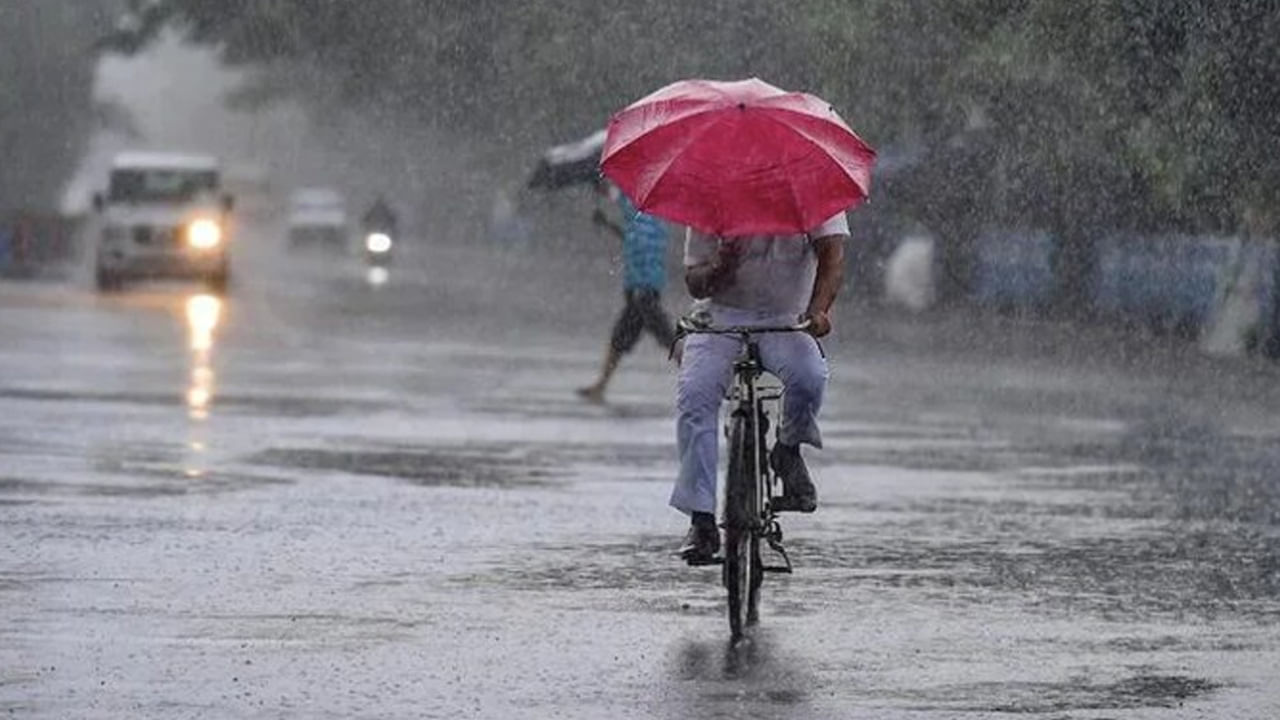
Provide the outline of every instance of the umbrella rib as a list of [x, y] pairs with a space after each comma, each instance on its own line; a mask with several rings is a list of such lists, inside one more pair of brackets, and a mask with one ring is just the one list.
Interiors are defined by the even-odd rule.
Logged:
[[[776, 114], [791, 113], [791, 111], [779, 109], [772, 113], [762, 114], [771, 121], [784, 127], [796, 133], [799, 138], [820, 151], [820, 155], [828, 162], [836, 166], [845, 177], [865, 194], [866, 191], [842, 164], [831, 157], [824, 146], [816, 140], [804, 128], [791, 124], [776, 116]], [[801, 206], [799, 200], [796, 195], [794, 186], [788, 183], [787, 188], [792, 197], [793, 203], [798, 210]], [[802, 216], [800, 224], [806, 224]]]
[[616, 147], [610, 149], [609, 157], [617, 154], [654, 131], [664, 126], [686, 121], [706, 114], [720, 111], [722, 108], [714, 107], [699, 110], [683, 115], [676, 120], [669, 122], [665, 122], [660, 126], [649, 128], [642, 132], [638, 133], [624, 143]]
[[[669, 155], [660, 166], [661, 170], [651, 174], [652, 180], [644, 190], [641, 197], [633, 198], [638, 206], [645, 202], [660, 179], [670, 168], [699, 139], [712, 128], [720, 124], [713, 122], [691, 132], [685, 136], [683, 145], [677, 150]], [[683, 121], [703, 113], [697, 113], [681, 120]]]
[[[808, 130], [800, 126], [788, 122], [779, 116], [792, 115], [803, 117], [812, 117], [801, 113], [797, 113], [793, 111], [779, 108], [770, 113], [765, 114], [770, 120], [792, 130], [806, 142], [822, 150], [827, 150]], [[859, 183], [840, 162], [835, 162], [843, 174], [856, 184]], [[854, 134], [850, 133], [853, 138], [865, 146], [864, 142]], [[868, 148], [874, 158], [874, 151]]]

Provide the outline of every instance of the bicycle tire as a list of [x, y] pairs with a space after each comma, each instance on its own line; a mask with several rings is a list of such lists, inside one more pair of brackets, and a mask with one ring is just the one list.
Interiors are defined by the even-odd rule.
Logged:
[[756, 452], [750, 417], [736, 411], [732, 416], [729, 437], [729, 461], [726, 477], [724, 572], [724, 583], [727, 593], [727, 608], [732, 640], [736, 641], [743, 637], [744, 631], [759, 615], [752, 610], [758, 602], [760, 577], [758, 536], [755, 531], [758, 484], [755, 475], [754, 456]]
[[742, 529], [726, 528], [725, 567], [725, 582], [728, 600], [727, 609], [732, 641], [736, 641], [744, 637], [745, 630], [752, 625], [750, 611], [751, 594], [752, 560], [750, 531]]
[[[759, 623], [759, 612], [760, 592], [764, 577], [763, 562], [761, 555], [761, 536], [759, 523], [764, 522], [764, 503], [771, 493], [767, 478], [753, 475], [752, 481], [755, 492], [751, 509], [757, 531], [751, 534], [750, 550], [752, 559], [746, 621], [747, 626], [753, 626]], [[769, 426], [768, 416], [760, 413], [757, 418], [756, 446], [758, 450], [759, 468], [763, 469], [768, 467], [768, 452], [767, 433]]]
[[753, 626], [759, 623], [759, 603], [764, 574], [760, 546], [760, 536], [756, 533], [752, 533], [750, 541], [751, 564], [750, 583], [748, 594], [748, 603], [745, 619], [746, 626]]

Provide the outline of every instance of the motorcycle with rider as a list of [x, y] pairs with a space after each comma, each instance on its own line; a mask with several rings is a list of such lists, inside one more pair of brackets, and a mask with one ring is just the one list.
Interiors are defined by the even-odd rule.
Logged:
[[390, 263], [394, 248], [399, 239], [398, 217], [386, 199], [379, 194], [361, 218], [362, 238], [362, 256], [369, 267], [387, 267]]

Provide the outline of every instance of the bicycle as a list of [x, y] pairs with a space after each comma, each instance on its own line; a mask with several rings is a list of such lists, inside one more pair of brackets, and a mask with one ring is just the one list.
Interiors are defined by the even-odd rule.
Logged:
[[[677, 323], [678, 338], [695, 334], [736, 335], [742, 340], [743, 349], [733, 366], [733, 378], [727, 398], [733, 404], [726, 429], [728, 444], [728, 464], [724, 481], [725, 501], [721, 526], [724, 531], [723, 553], [712, 562], [723, 565], [722, 579], [728, 595], [728, 616], [733, 642], [743, 638], [745, 629], [758, 623], [760, 591], [765, 573], [793, 573], [792, 564], [783, 544], [782, 528], [776, 519], [774, 490], [781, 485], [768, 460], [769, 412], [765, 403], [775, 404], [781, 399], [783, 388], [779, 385], [762, 383], [763, 369], [755, 336], [770, 333], [807, 331], [808, 323], [774, 327], [752, 327], [738, 326], [718, 328], [683, 316]], [[761, 553], [762, 540], [784, 561], [785, 565], [769, 566], [763, 563]]]

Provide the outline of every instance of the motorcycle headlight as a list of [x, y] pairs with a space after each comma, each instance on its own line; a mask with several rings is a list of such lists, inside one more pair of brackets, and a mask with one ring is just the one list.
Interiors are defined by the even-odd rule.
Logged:
[[384, 233], [371, 233], [365, 237], [365, 244], [366, 248], [369, 252], [378, 254], [388, 252], [392, 246], [392, 240], [390, 236]]
[[194, 221], [187, 227], [187, 241], [190, 246], [197, 249], [210, 249], [215, 247], [222, 241], [222, 230], [219, 224], [214, 220], [202, 218]]

